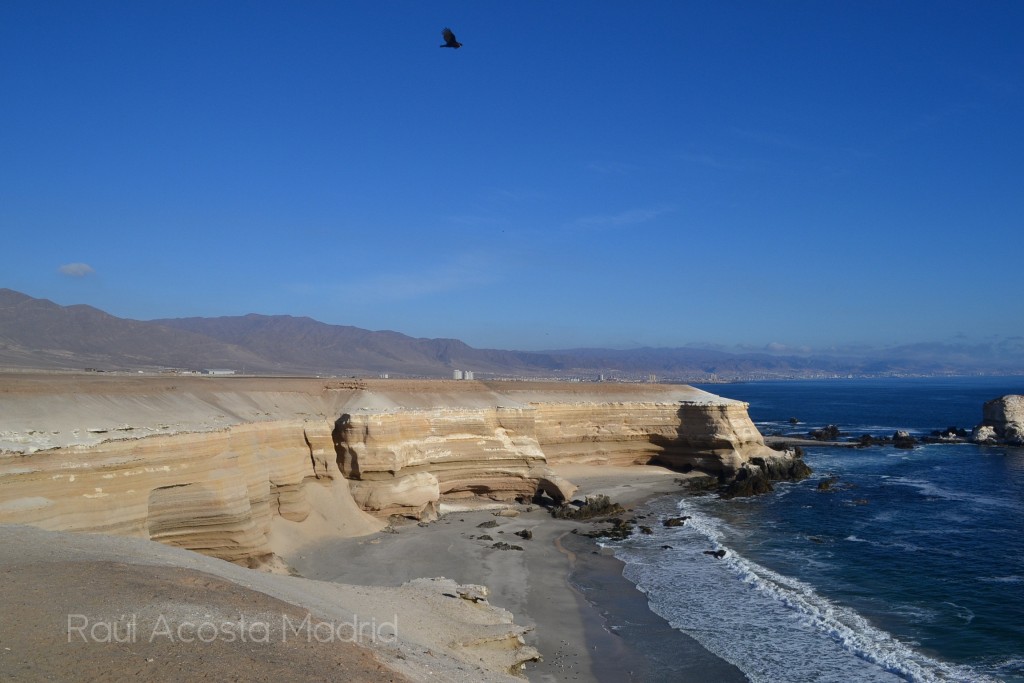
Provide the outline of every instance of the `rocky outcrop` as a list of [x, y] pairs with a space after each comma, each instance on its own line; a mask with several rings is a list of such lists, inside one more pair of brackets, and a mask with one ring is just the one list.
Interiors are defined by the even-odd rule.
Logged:
[[768, 449], [747, 414], [747, 405], [688, 387], [636, 385], [576, 386], [564, 383], [342, 382], [331, 380], [177, 379], [43, 380], [0, 395], [0, 523], [26, 523], [53, 530], [93, 531], [148, 538], [243, 564], [260, 563], [282, 542], [294, 549], [304, 534], [328, 527], [352, 535], [378, 530], [390, 514], [429, 520], [445, 505], [456, 507], [529, 500], [542, 493], [558, 502], [571, 500], [576, 488], [550, 468], [561, 463], [660, 464], [685, 471], [700, 470], [721, 483], [757, 475], [769, 479], [792, 476], [798, 458]]
[[634, 401], [588, 402], [530, 401], [526, 407], [395, 410], [341, 416], [334, 434], [341, 470], [352, 482], [354, 498], [365, 509], [379, 516], [399, 514], [422, 519], [433, 517], [439, 505], [474, 498], [505, 502], [528, 499], [541, 490], [559, 502], [570, 499], [576, 487], [552, 474], [547, 466], [568, 463], [595, 463], [620, 465], [656, 463], [684, 471], [700, 470], [726, 482], [739, 478], [753, 481], [803, 478], [809, 470], [794, 453], [770, 450], [748, 416], [746, 403], [703, 394], [702, 400], [663, 402]]
[[439, 503], [481, 498], [493, 501], [506, 502], [530, 500], [541, 487], [550, 494], [563, 497], [571, 495], [572, 487], [548, 470], [546, 458], [534, 435], [534, 409], [494, 407], [490, 408], [444, 408], [388, 411], [365, 414], [345, 414], [338, 420], [334, 435], [341, 471], [351, 480], [354, 498], [364, 509], [381, 516], [399, 514], [420, 518], [435, 517]]
[[597, 463], [614, 465], [647, 464], [655, 463], [682, 470], [696, 469], [727, 478], [733, 477], [750, 458], [774, 455], [748, 416], [746, 403], [705, 394], [703, 400], [664, 402], [567, 403], [536, 403], [536, 433], [538, 442], [551, 463]]
[[[334, 499], [352, 496], [335, 463], [312, 446], [323, 441], [316, 426], [297, 421], [242, 424], [214, 432], [176, 434], [37, 452], [29, 457], [0, 457], [0, 523], [25, 523], [48, 529], [96, 532], [147, 538], [242, 564], [257, 564], [273, 554], [268, 538], [275, 516], [291, 522], [303, 523], [323, 496], [310, 496], [310, 487], [329, 488]], [[344, 505], [328, 504], [320, 515], [339, 514]], [[355, 510], [354, 505], [343, 512], [350, 517]], [[371, 528], [378, 524], [368, 519]]]
[[1024, 395], [1010, 394], [986, 402], [983, 407], [983, 421], [973, 429], [971, 440], [977, 443], [988, 444], [1004, 444], [1014, 446], [1024, 446]]

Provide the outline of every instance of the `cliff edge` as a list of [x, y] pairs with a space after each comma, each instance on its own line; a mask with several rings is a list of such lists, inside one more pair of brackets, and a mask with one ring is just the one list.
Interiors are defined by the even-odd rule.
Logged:
[[369, 381], [296, 378], [33, 375], [3, 376], [0, 404], [0, 523], [32, 524], [46, 529], [99, 532], [150, 539], [249, 566], [273, 566], [277, 554], [324, 536], [360, 536], [382, 529], [391, 514], [429, 520], [443, 510], [530, 500], [544, 494], [561, 503], [571, 498], [576, 488], [553, 471], [552, 466], [575, 463], [618, 465], [656, 463], [684, 471], [702, 471], [725, 483], [739, 479], [787, 477], [794, 456], [769, 449], [748, 416], [746, 404], [682, 385], [648, 385], [427, 381]]

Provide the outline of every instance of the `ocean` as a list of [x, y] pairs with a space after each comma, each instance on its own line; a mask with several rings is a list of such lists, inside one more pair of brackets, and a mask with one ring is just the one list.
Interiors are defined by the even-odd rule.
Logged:
[[[712, 495], [657, 499], [640, 510], [655, 533], [608, 544], [625, 564], [624, 575], [647, 594], [651, 609], [714, 653], [742, 669], [752, 681], [1024, 681], [1024, 449], [954, 444], [927, 444], [906, 451], [887, 446], [856, 449], [817, 447], [806, 449], [805, 460], [816, 473], [804, 482], [777, 484], [773, 493], [749, 499], [721, 500]], [[970, 429], [980, 421], [983, 402], [1007, 393], [1024, 393], [1024, 377], [768, 382], [701, 386], [710, 392], [750, 402], [749, 414], [763, 433], [805, 434], [811, 429], [835, 423], [843, 433], [889, 435], [899, 428], [920, 436], [952, 425]], [[689, 515], [685, 526], [664, 528], [656, 518]], [[830, 490], [818, 491], [819, 482], [834, 477]], [[726, 550], [721, 560], [705, 552]]]

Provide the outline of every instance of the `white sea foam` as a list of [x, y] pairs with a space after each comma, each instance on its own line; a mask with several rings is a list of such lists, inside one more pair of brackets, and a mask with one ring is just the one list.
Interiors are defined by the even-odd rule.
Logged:
[[1024, 576], [1016, 575], [1009, 575], [1007, 576], [981, 577], [981, 581], [993, 583], [1024, 583]]
[[[679, 506], [690, 518], [684, 527], [657, 529], [655, 535], [633, 540], [617, 552], [627, 564], [624, 574], [649, 595], [652, 609], [712, 651], [743, 669], [754, 683], [762, 681], [992, 681], [975, 670], [935, 660], [915, 651], [910, 645], [877, 628], [852, 609], [831, 602], [806, 583], [778, 573], [745, 558], [724, 543], [723, 521], [705, 514], [684, 500]], [[708, 551], [727, 550], [726, 557], [717, 560], [704, 554]], [[667, 543], [673, 550], [654, 550]], [[964, 612], [956, 612], [963, 619], [974, 617]], [[852, 534], [846, 540], [863, 541]]]
[[1007, 500], [979, 495], [975, 493], [950, 490], [929, 481], [904, 477], [887, 477], [889, 483], [911, 487], [926, 497], [936, 498], [953, 501], [964, 502], [981, 507], [997, 507], [1013, 509], [1020, 507]]

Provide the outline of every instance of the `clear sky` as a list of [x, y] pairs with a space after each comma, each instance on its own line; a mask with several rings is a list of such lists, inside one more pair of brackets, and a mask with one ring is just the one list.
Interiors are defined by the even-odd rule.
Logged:
[[[1024, 1], [796, 1], [414, 1], [318, 2], [6, 0], [0, 8], [0, 285], [65, 304], [86, 303], [127, 319], [281, 313], [426, 337], [457, 337], [477, 347], [544, 349], [583, 346], [888, 343], [1024, 335]], [[439, 49], [444, 26], [452, 27], [464, 48]]]

